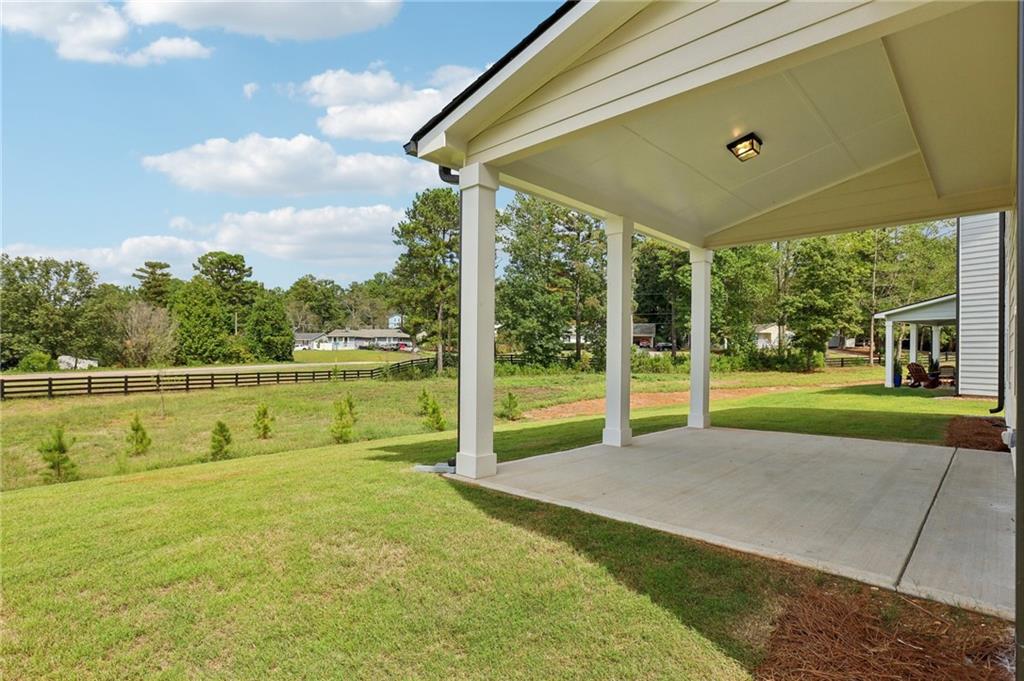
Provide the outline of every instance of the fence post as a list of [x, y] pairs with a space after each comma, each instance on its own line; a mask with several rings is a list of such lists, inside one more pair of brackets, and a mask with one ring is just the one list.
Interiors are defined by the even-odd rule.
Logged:
[[4, 389], [5, 383], [1, 378], [0, 380], [0, 400], [1, 402], [4, 398]]
[[239, 373], [236, 371], [234, 375], [234, 385], [236, 388], [239, 384]]
[[281, 380], [281, 372], [279, 371], [276, 372], [276, 383], [279, 384], [280, 384]]
[[261, 374], [258, 370], [256, 373], [257, 379], [257, 386], [260, 386], [261, 384]]
[[48, 376], [47, 382], [48, 380], [47, 394], [48, 398], [53, 398], [53, 378]]
[[185, 376], [185, 388], [186, 392], [190, 392], [190, 374], [186, 373]]
[[87, 377], [87, 394], [90, 395], [92, 394], [92, 377], [91, 375]]
[[840, 357], [840, 368], [844, 368], [845, 366], [845, 357]]
[[129, 382], [129, 378], [127, 374], [125, 374], [123, 378], [123, 392], [126, 396], [127, 395], [129, 391], [128, 382]]

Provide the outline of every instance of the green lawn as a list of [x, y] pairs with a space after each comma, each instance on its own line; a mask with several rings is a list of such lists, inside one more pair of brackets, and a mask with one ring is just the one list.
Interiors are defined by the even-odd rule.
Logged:
[[[740, 555], [635, 526], [411, 472], [411, 465], [445, 459], [454, 449], [453, 433], [437, 433], [302, 450], [7, 492], [2, 495], [5, 616], [2, 665], [3, 678], [120, 679], [408, 678], [747, 679], [763, 654], [772, 618], [786, 598], [819, 582], [811, 573]], [[567, 421], [501, 425], [494, 440], [502, 461], [598, 441], [602, 419], [580, 418]], [[677, 425], [682, 419], [678, 409], [639, 413], [632, 423], [638, 434]], [[829, 423], [825, 410], [807, 405], [805, 428], [816, 432]], [[906, 409], [933, 409], [941, 401], [915, 396], [894, 398]], [[869, 395], [841, 394], [827, 397], [863, 407]], [[713, 419], [728, 422], [737, 407], [724, 406]], [[898, 620], [901, 604], [894, 596], [887, 605]], [[823, 393], [810, 393], [809, 405], [821, 403]]]
[[427, 356], [433, 356], [433, 353], [415, 353], [360, 349], [351, 350], [297, 350], [293, 352], [293, 360], [298, 363], [341, 363], [358, 362], [391, 363]]
[[[428, 432], [416, 410], [416, 398], [423, 388], [436, 396], [449, 423], [447, 428], [454, 429], [456, 384], [452, 378], [419, 381], [367, 381], [270, 386], [160, 395], [150, 394], [34, 400], [10, 400], [0, 404], [0, 447], [4, 490], [41, 484], [42, 463], [36, 447], [54, 425], [63, 424], [75, 442], [71, 454], [84, 478], [115, 475], [130, 420], [137, 412], [154, 443], [147, 454], [127, 460], [129, 473], [202, 461], [207, 455], [211, 430], [216, 420], [225, 420], [233, 435], [233, 456], [241, 457], [329, 445], [333, 402], [351, 393], [356, 402], [359, 419], [354, 433], [361, 441]], [[807, 387], [814, 392], [793, 391], [729, 400], [712, 399], [716, 425], [934, 442], [941, 441], [942, 431], [950, 414], [985, 414], [990, 402], [935, 398], [936, 392], [905, 389], [890, 391], [874, 386], [828, 387], [872, 378], [867, 369], [839, 369], [812, 374], [760, 372], [724, 374], [713, 379], [714, 388], [761, 387], [772, 384]], [[497, 378], [496, 399], [515, 392], [524, 410], [604, 396], [602, 375], [565, 373], [547, 376], [510, 376]], [[660, 374], [634, 376], [634, 392], [670, 392], [688, 389], [685, 376]], [[275, 419], [273, 438], [259, 441], [251, 427], [257, 404], [265, 401]], [[685, 403], [650, 413], [664, 414], [668, 425], [682, 423]]]

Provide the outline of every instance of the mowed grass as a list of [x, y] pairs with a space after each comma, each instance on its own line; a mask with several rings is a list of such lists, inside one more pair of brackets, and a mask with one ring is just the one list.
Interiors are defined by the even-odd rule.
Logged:
[[[289, 384], [233, 389], [198, 390], [190, 393], [147, 394], [5, 401], [0, 404], [0, 456], [4, 490], [42, 483], [43, 466], [36, 447], [55, 425], [63, 425], [75, 442], [71, 453], [82, 477], [99, 477], [118, 473], [118, 457], [124, 450], [129, 423], [137, 413], [154, 442], [147, 454], [127, 460], [128, 472], [192, 463], [207, 457], [210, 434], [217, 419], [225, 422], [233, 433], [233, 456], [240, 457], [332, 444], [329, 430], [334, 402], [351, 393], [358, 409], [355, 437], [361, 441], [429, 431], [417, 411], [417, 398], [424, 388], [438, 400], [450, 428], [455, 428], [457, 383], [453, 378], [437, 378], [418, 381], [366, 381]], [[504, 376], [496, 378], [496, 400], [513, 391], [524, 410], [604, 396], [604, 377], [599, 374], [560, 373], [542, 376]], [[760, 373], [726, 374], [714, 380], [715, 386], [801, 385], [865, 380], [862, 368], [814, 374], [764, 372]], [[686, 375], [653, 374], [634, 377], [635, 392], [663, 392], [689, 389]], [[272, 439], [258, 440], [252, 428], [256, 406], [265, 402], [275, 419]]]
[[[4, 516], [2, 678], [106, 679], [423, 678], [747, 679], [762, 657], [773, 617], [786, 597], [807, 588], [814, 575], [635, 526], [411, 472], [411, 465], [444, 460], [455, 451], [454, 432], [410, 435], [10, 491], [0, 496]], [[916, 419], [985, 411], [988, 402], [936, 398], [934, 392], [827, 387], [719, 401], [711, 418], [715, 425], [775, 429], [787, 423], [796, 431], [931, 441], [942, 434], [931, 426], [907, 432]], [[503, 461], [597, 442], [604, 424], [598, 416], [557, 421], [498, 425], [494, 446]], [[637, 434], [683, 425], [683, 405], [638, 411], [631, 424]], [[417, 393], [420, 382], [372, 384], [394, 403]], [[557, 390], [558, 380], [521, 377], [501, 381], [504, 388]], [[259, 392], [241, 389], [203, 393], [210, 398]], [[561, 386], [566, 394], [587, 394], [593, 389]]]
[[[373, 381], [333, 382], [197, 391], [190, 393], [156, 394], [6, 401], [0, 404], [0, 451], [4, 490], [42, 484], [43, 463], [36, 448], [55, 425], [64, 425], [68, 435], [76, 440], [70, 453], [83, 478], [116, 475], [130, 421], [137, 412], [154, 443], [145, 455], [127, 459], [128, 473], [205, 461], [214, 422], [222, 419], [233, 433], [232, 455], [237, 458], [333, 444], [330, 432], [334, 402], [351, 393], [357, 407], [356, 439], [365, 441], [430, 431], [417, 412], [417, 397], [424, 388], [439, 401], [451, 431], [455, 426], [456, 381], [447, 377], [416, 381]], [[942, 431], [950, 414], [985, 414], [990, 403], [955, 399], [936, 400], [934, 391], [908, 390], [888, 391], [876, 386], [818, 387], [810, 393], [788, 391], [736, 400], [712, 400], [716, 425], [934, 442], [941, 441]], [[544, 376], [507, 376], [496, 379], [495, 401], [512, 391], [526, 410], [604, 396], [604, 380], [602, 375], [567, 373]], [[865, 369], [839, 369], [812, 374], [760, 372], [725, 374], [713, 380], [713, 387], [820, 386], [871, 380]], [[633, 380], [634, 392], [673, 392], [689, 389], [684, 375], [636, 375]], [[256, 406], [266, 402], [274, 419], [272, 438], [258, 440], [252, 427]], [[668, 425], [684, 423], [686, 402], [658, 412], [672, 415]], [[853, 412], [870, 411], [869, 419]], [[908, 410], [919, 415], [909, 419]]]
[[[4, 679], [521, 678], [642, 678], [743, 679], [760, 657], [764, 625], [778, 597], [794, 588], [792, 572], [649, 530], [410, 472], [411, 463], [432, 461], [455, 446], [450, 432], [290, 452], [4, 493]], [[501, 428], [496, 445], [509, 458], [599, 438], [600, 419]]]
[[353, 349], [349, 350], [297, 350], [293, 352], [293, 360], [297, 363], [352, 363], [356, 362], [365, 363], [392, 363], [422, 357], [433, 356], [433, 353], [416, 353], [361, 349]]

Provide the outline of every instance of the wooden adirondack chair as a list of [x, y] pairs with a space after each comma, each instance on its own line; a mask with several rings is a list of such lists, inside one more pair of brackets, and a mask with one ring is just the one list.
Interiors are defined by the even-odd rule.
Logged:
[[938, 377], [933, 378], [929, 376], [923, 366], [918, 363], [911, 363], [907, 366], [909, 377], [910, 387], [924, 387], [929, 389], [933, 389], [938, 387], [942, 384]]

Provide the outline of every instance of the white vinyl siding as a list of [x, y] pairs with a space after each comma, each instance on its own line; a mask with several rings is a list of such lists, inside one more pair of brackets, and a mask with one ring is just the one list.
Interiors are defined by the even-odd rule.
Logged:
[[958, 381], [960, 394], [967, 395], [996, 396], [998, 392], [999, 368], [999, 265], [1000, 213], [990, 213], [959, 218], [959, 251], [958, 342], [959, 352]]

